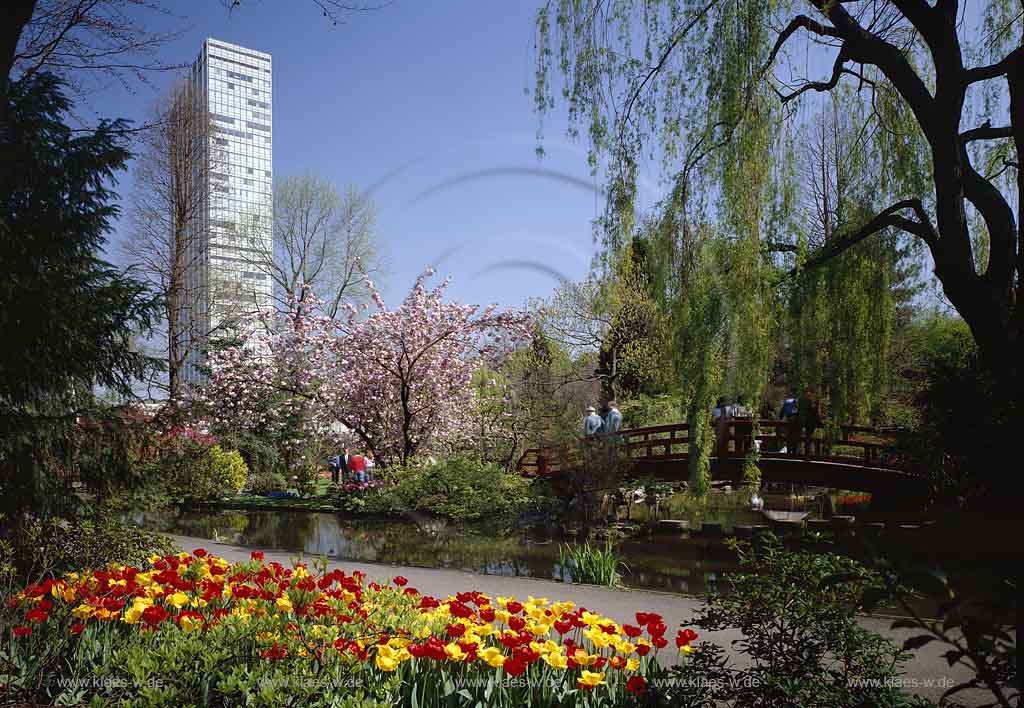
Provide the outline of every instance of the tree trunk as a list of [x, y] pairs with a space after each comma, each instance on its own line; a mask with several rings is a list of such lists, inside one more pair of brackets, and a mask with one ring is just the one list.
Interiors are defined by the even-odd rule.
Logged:
[[609, 401], [616, 399], [616, 388], [617, 368], [616, 353], [614, 347], [603, 346], [599, 352], [598, 360], [598, 364], [596, 372], [600, 380], [601, 386], [601, 397], [600, 406], [602, 410], [606, 408]]
[[24, 28], [31, 20], [38, 0], [11, 0], [4, 11], [4, 20], [0, 25], [0, 71], [0, 121], [5, 120], [7, 111], [7, 89], [18, 44]]

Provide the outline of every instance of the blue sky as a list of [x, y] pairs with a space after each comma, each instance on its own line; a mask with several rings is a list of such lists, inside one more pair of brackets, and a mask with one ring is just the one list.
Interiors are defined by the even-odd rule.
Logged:
[[[535, 1], [449, 0], [442, 2], [399, 0], [379, 11], [362, 13], [335, 27], [321, 15], [311, 0], [252, 2], [230, 13], [214, 0], [183, 0], [171, 5], [183, 19], [176, 23], [152, 14], [142, 18], [150, 27], [187, 25], [190, 29], [161, 52], [165, 62], [190, 63], [208, 36], [272, 53], [274, 68], [274, 176], [312, 172], [372, 192], [378, 208], [381, 250], [389, 271], [382, 284], [389, 304], [401, 297], [424, 266], [439, 261], [438, 274], [453, 276], [450, 296], [464, 302], [520, 306], [527, 298], [548, 295], [556, 282], [556, 273], [575, 279], [586, 274], [594, 248], [590, 222], [602, 211], [601, 178], [590, 175], [583, 144], [571, 144], [564, 138], [565, 114], [558, 111], [546, 121], [545, 159], [535, 157], [537, 122], [532, 100]], [[132, 92], [113, 86], [96, 95], [92, 106], [103, 116], [144, 119], [147, 109], [173, 77], [155, 76], [155, 89], [143, 86]], [[119, 186], [123, 195], [131, 189], [130, 175]], [[640, 195], [648, 205], [655, 195]]]

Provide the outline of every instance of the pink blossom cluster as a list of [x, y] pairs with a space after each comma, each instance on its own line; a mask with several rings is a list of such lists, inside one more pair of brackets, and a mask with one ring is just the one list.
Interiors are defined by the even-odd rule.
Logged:
[[245, 326], [238, 345], [210, 353], [211, 380], [198, 394], [214, 425], [278, 434], [299, 452], [309, 436], [331, 437], [340, 423], [360, 444], [384, 461], [403, 461], [420, 452], [441, 450], [464, 441], [468, 434], [474, 400], [473, 373], [481, 364], [496, 368], [516, 345], [530, 337], [530, 319], [525, 313], [444, 301], [448, 280], [429, 290], [424, 282], [434, 273], [429, 269], [417, 278], [411, 291], [397, 308], [389, 311], [372, 281], [367, 283], [376, 311], [369, 313], [348, 303], [335, 321], [317, 314], [316, 300], [304, 294], [283, 314], [265, 313]]

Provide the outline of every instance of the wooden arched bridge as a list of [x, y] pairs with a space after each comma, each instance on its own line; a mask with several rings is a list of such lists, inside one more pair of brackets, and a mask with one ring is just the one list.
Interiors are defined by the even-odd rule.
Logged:
[[[907, 470], [905, 461], [891, 449], [895, 439], [892, 431], [853, 425], [840, 426], [837, 439], [797, 436], [786, 421], [757, 420], [758, 434], [754, 435], [753, 420], [735, 419], [718, 423], [716, 443], [711, 459], [712, 480], [741, 482], [744, 458], [756, 439], [760, 447], [759, 464], [763, 483], [782, 482], [869, 492], [891, 498], [921, 499], [926, 487], [925, 479]], [[525, 450], [516, 466], [523, 475], [557, 477], [569, 471], [583, 471], [588, 450], [609, 449], [630, 476], [670, 481], [688, 479], [689, 427], [686, 423], [630, 429], [584, 439], [576, 446], [533, 448]]]

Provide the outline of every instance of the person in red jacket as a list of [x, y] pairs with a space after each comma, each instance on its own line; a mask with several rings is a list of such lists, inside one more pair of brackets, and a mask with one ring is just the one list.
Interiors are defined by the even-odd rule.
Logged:
[[354, 477], [356, 482], [366, 482], [366, 460], [364, 456], [360, 454], [355, 454], [350, 456], [349, 460], [348, 469]]

